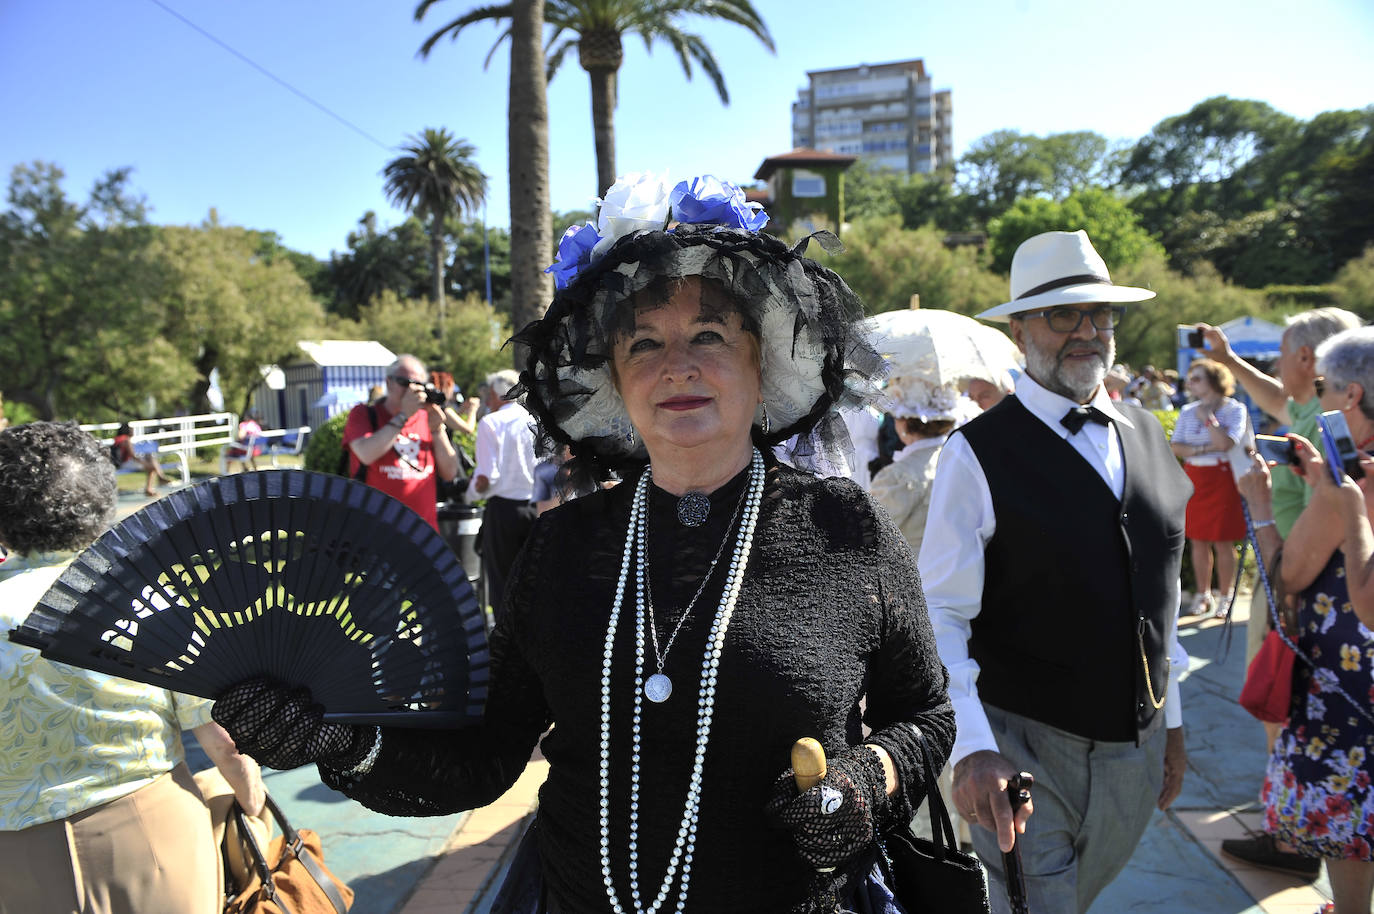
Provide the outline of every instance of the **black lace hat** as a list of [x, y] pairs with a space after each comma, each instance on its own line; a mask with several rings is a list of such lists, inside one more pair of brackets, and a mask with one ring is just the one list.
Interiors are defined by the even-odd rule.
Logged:
[[[513, 339], [528, 348], [528, 358], [515, 393], [537, 420], [544, 447], [569, 444], [579, 476], [601, 479], [635, 470], [648, 459], [612, 380], [610, 365], [615, 339], [634, 328], [634, 311], [667, 302], [683, 277], [700, 276], [704, 306], [736, 308], [760, 343], [763, 403], [753, 429], [754, 442], [765, 449], [789, 441], [790, 459], [803, 464], [817, 456], [832, 458], [851, 449], [838, 409], [857, 408], [875, 398], [885, 364], [857, 322], [864, 315], [861, 301], [837, 274], [803, 255], [812, 239], [829, 252], [841, 250], [837, 239], [827, 231], [807, 236], [791, 247], [757, 230], [767, 218], [735, 186], [707, 176], [679, 183], [670, 193], [660, 179], [637, 175], [618, 181], [602, 202], [599, 225], [575, 227], [566, 232], [554, 270], [559, 287], [545, 316], [522, 329]], [[638, 193], [637, 207], [625, 206], [623, 198]], [[643, 194], [646, 182], [658, 182], [656, 187]], [[634, 207], [635, 219], [620, 218]]]

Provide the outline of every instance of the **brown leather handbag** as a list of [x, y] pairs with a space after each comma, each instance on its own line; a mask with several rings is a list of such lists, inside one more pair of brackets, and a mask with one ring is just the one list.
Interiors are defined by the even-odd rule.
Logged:
[[321, 840], [317, 833], [309, 829], [296, 830], [289, 823], [276, 803], [268, 796], [265, 804], [283, 833], [271, 841], [265, 853], [242, 808], [235, 802], [230, 813], [245, 841], [251, 866], [250, 877], [243, 886], [230, 886], [224, 914], [346, 914], [353, 902], [354, 892], [325, 866]]

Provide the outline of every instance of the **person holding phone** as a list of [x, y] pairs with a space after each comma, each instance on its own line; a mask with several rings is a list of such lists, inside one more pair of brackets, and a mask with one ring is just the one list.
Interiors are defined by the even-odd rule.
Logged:
[[[1189, 368], [1185, 383], [1194, 401], [1183, 406], [1170, 441], [1174, 454], [1184, 461], [1184, 469], [1194, 486], [1194, 493], [1188, 504], [1185, 532], [1190, 542], [1197, 593], [1189, 611], [1193, 614], [1214, 614], [1223, 618], [1229, 610], [1236, 569], [1236, 542], [1246, 535], [1244, 516], [1227, 453], [1245, 436], [1248, 419], [1244, 405], [1230, 396], [1234, 393], [1234, 377], [1224, 365], [1208, 359], [1197, 359]], [[1211, 588], [1215, 566], [1217, 587]]]

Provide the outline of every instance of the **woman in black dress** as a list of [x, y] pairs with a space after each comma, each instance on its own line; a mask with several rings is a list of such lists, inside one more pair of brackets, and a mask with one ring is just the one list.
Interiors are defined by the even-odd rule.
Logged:
[[[569, 230], [554, 268], [559, 289], [547, 315], [517, 336], [530, 351], [520, 390], [546, 442], [570, 446], [573, 469], [588, 481], [619, 473], [625, 481], [542, 514], [512, 572], [504, 616], [491, 636], [492, 682], [483, 726], [446, 733], [324, 725], [307, 699], [262, 682], [240, 685], [218, 701], [215, 712], [245, 750], [277, 768], [317, 761], [324, 782], [386, 814], [441, 814], [491, 803], [518, 778], [539, 738], [550, 768], [536, 820], [497, 904], [500, 910], [527, 912], [675, 911], [746, 912], [806, 910], [816, 867], [836, 867], [840, 897], [890, 911], [872, 852], [875, 831], [905, 826], [923, 790], [917, 726], [939, 771], [953, 741], [953, 719], [913, 559], [900, 533], [860, 489], [846, 480], [820, 479], [778, 464], [771, 447], [796, 435], [803, 452], [842, 445], [838, 406], [862, 403], [882, 362], [851, 325], [862, 305], [838, 276], [758, 230], [766, 219], [737, 188], [707, 176], [669, 188], [647, 177], [622, 180], [606, 195], [599, 225]], [[829, 754], [829, 772], [820, 785], [799, 796], [786, 769], [791, 745], [802, 735], [818, 738]]]

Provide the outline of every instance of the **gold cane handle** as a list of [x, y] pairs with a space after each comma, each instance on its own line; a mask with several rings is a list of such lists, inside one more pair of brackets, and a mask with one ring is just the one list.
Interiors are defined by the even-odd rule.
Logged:
[[791, 763], [794, 773], [794, 778], [799, 792], [804, 792], [817, 784], [826, 775], [827, 767], [824, 749], [818, 741], [809, 737], [803, 737], [796, 742], [791, 751]]

